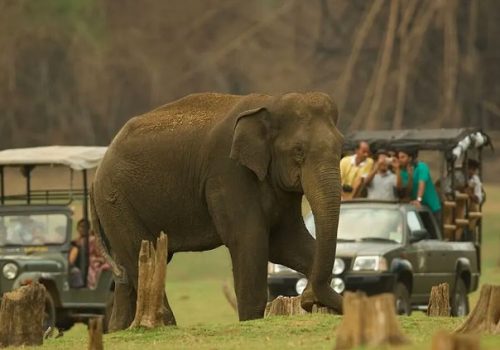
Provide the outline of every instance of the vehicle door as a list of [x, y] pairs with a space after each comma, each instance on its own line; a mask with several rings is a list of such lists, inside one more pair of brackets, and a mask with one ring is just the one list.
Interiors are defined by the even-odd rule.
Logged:
[[459, 252], [453, 249], [453, 245], [449, 242], [442, 241], [442, 236], [432, 213], [427, 208], [423, 208], [417, 212], [422, 223], [429, 234], [429, 238], [423, 241], [422, 244], [428, 252], [427, 257], [427, 266], [426, 273], [429, 275], [425, 278], [429, 282], [427, 293], [430, 295], [431, 288], [441, 283], [448, 283], [451, 289], [454, 287], [455, 275], [455, 266]]
[[[407, 254], [407, 258], [413, 266], [413, 278], [412, 299], [417, 302], [425, 301], [429, 289], [432, 285], [432, 278], [429, 274], [429, 272], [432, 268], [429, 262], [432, 258], [433, 252], [433, 245], [429, 235], [418, 213], [415, 209], [410, 209], [406, 212], [407, 232], [407, 239], [408, 245]], [[416, 240], [417, 235], [423, 235], [420, 239]]]

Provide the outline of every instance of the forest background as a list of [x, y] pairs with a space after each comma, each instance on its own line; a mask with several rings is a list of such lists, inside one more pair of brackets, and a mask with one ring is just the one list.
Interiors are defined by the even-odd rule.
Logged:
[[[332, 94], [341, 111], [340, 128], [343, 132], [356, 129], [425, 128], [479, 126], [490, 132], [494, 140], [499, 139], [500, 118], [500, 1], [492, 0], [261, 0], [249, 1], [227, 0], [119, 0], [0, 0], [0, 149], [52, 144], [107, 145], [120, 127], [130, 118], [190, 93], [212, 91], [244, 94], [255, 92], [274, 94], [290, 91], [320, 90]], [[496, 163], [490, 154], [489, 180], [496, 180]]]

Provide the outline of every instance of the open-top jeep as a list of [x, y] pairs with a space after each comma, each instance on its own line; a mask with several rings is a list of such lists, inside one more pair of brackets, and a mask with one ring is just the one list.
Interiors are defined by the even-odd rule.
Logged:
[[[96, 168], [105, 151], [105, 147], [51, 146], [0, 151], [0, 295], [37, 280], [47, 289], [45, 307], [44, 327], [55, 326], [61, 329], [68, 329], [76, 322], [86, 322], [91, 317], [97, 315], [105, 316], [104, 326], [111, 310], [113, 282], [111, 271], [102, 271], [94, 288], [90, 288], [86, 285], [89, 260], [88, 225], [84, 225], [87, 231], [80, 252], [78, 265], [84, 285], [73, 288], [68, 259], [75, 219], [88, 219], [88, 174]], [[69, 174], [69, 185], [64, 188], [44, 188], [46, 183], [63, 184], [63, 173]], [[77, 187], [74, 183], [78, 177], [81, 181], [81, 187]], [[38, 170], [44, 175], [36, 178]], [[75, 212], [81, 206], [81, 211]]]
[[[402, 130], [357, 132], [346, 135], [345, 151], [353, 150], [360, 141], [367, 141], [373, 150], [382, 149], [388, 150], [415, 147], [422, 151], [432, 151], [430, 160], [433, 164], [434, 174], [442, 204], [442, 223], [438, 224], [430, 210], [424, 206], [418, 207], [410, 203], [381, 201], [364, 199], [346, 200], [341, 203], [335, 264], [333, 268], [331, 287], [338, 292], [361, 290], [370, 295], [389, 291], [395, 294], [397, 312], [401, 314], [410, 314], [412, 309], [426, 309], [432, 286], [447, 282], [450, 287], [450, 302], [452, 315], [466, 315], [469, 311], [468, 294], [478, 288], [481, 266], [481, 205], [474, 205], [462, 190], [467, 178], [467, 160], [469, 156], [481, 164], [481, 152], [483, 147], [489, 143], [488, 136], [476, 129], [442, 129], [437, 130]], [[269, 264], [268, 282], [270, 299], [280, 295], [296, 295], [302, 293], [307, 283], [306, 277], [282, 265]], [[315, 229], [313, 215], [309, 212], [304, 215], [305, 226], [314, 237]]]

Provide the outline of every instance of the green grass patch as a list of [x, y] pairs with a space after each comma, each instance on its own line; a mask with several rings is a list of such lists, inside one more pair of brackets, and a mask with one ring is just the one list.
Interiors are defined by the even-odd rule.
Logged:
[[[219, 248], [210, 252], [177, 254], [168, 268], [166, 290], [178, 323], [178, 327], [167, 327], [151, 331], [139, 330], [117, 332], [104, 336], [105, 348], [114, 349], [138, 349], [142, 347], [178, 349], [194, 348], [199, 349], [274, 349], [293, 348], [316, 349], [333, 349], [336, 331], [341, 321], [341, 316], [323, 315], [308, 315], [292, 317], [278, 317], [239, 323], [235, 312], [229, 305], [222, 292], [222, 284], [232, 282], [230, 258], [226, 248]], [[484, 208], [484, 221], [481, 284], [500, 284], [500, 186], [487, 186], [487, 202]], [[440, 329], [451, 331], [464, 321], [460, 318], [429, 318], [421, 312], [415, 312], [409, 317], [399, 317], [403, 332], [409, 339], [411, 344], [400, 349], [429, 349], [433, 334]], [[42, 348], [64, 349], [73, 348], [77, 349], [86, 348], [87, 340], [87, 331], [85, 326], [79, 324], [60, 338], [47, 340]], [[482, 336], [481, 341], [481, 349], [500, 349], [500, 336]], [[471, 293], [471, 307], [477, 300], [479, 291]]]

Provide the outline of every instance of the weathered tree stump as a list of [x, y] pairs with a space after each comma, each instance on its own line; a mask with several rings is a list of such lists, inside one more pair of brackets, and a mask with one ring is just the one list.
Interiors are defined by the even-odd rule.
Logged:
[[433, 337], [432, 342], [432, 350], [480, 350], [480, 341], [479, 336], [475, 335], [451, 334], [444, 331], [441, 331], [436, 333]]
[[481, 333], [500, 334], [500, 286], [496, 285], [483, 285], [481, 289], [479, 299], [474, 309], [468, 316], [464, 323], [455, 330], [455, 333]]
[[431, 295], [429, 301], [427, 312], [427, 316], [450, 316], [449, 291], [449, 285], [446, 283], [442, 283], [437, 286], [433, 286], [431, 290]]
[[167, 236], [162, 231], [157, 241], [156, 250], [151, 242], [143, 240], [141, 245], [141, 249], [139, 255], [139, 266], [138, 287], [136, 312], [134, 320], [129, 328], [141, 327], [150, 328], [160, 327], [164, 325], [164, 318], [167, 310], [164, 307], [163, 300], [165, 289], [168, 243]]
[[103, 350], [103, 321], [102, 317], [98, 317], [91, 319], [89, 322], [89, 344], [88, 349], [91, 350]]
[[45, 304], [45, 296], [46, 290], [44, 286], [37, 281], [28, 285], [4, 294], [2, 300], [0, 308], [0, 347], [28, 345], [43, 345], [43, 320]]
[[361, 346], [379, 346], [385, 344], [397, 345], [407, 343], [406, 339], [402, 334], [396, 317], [394, 296], [387, 293], [371, 297], [367, 297], [364, 293], [352, 293], [346, 292], [344, 296], [343, 303], [344, 316], [341, 324], [338, 329], [335, 349], [349, 349]]
[[266, 308], [265, 317], [272, 316], [286, 315], [287, 316], [304, 314], [308, 313], [301, 307], [301, 296], [293, 297], [289, 297], [279, 296], [271, 302], [268, 303]]

